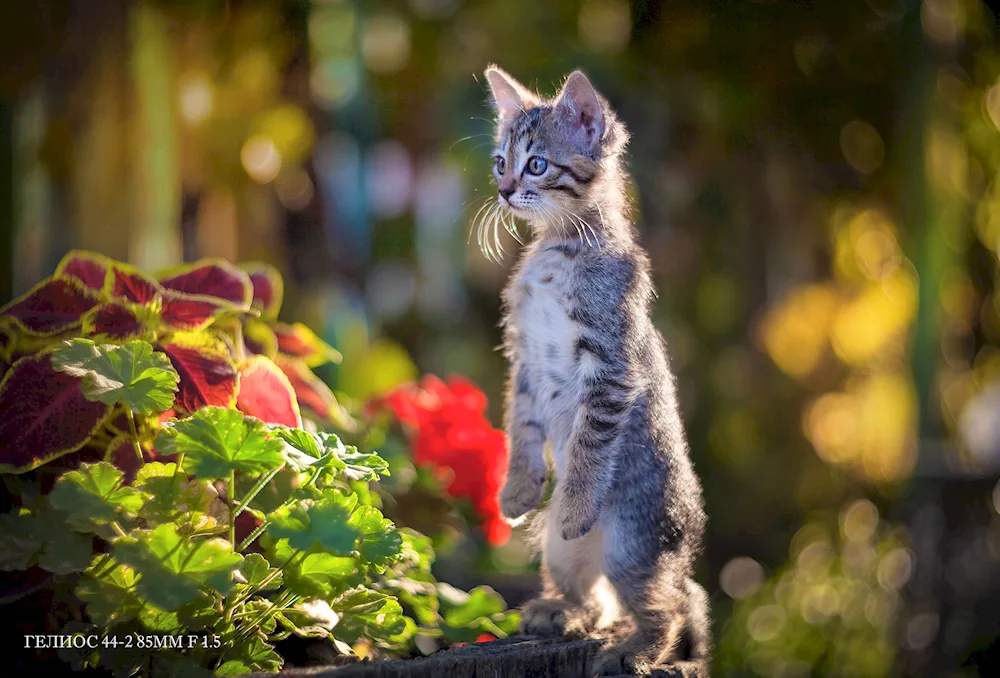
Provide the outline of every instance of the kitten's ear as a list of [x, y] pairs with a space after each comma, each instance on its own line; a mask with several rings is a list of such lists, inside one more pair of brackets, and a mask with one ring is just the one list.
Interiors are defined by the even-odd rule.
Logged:
[[602, 106], [597, 93], [586, 76], [580, 71], [574, 71], [568, 78], [557, 100], [556, 110], [569, 129], [570, 138], [583, 150], [592, 151], [598, 146], [605, 130], [605, 118]]
[[511, 76], [495, 65], [491, 65], [485, 72], [491, 94], [491, 101], [497, 114], [500, 119], [508, 118], [525, 109], [537, 105], [537, 101], [534, 95]]

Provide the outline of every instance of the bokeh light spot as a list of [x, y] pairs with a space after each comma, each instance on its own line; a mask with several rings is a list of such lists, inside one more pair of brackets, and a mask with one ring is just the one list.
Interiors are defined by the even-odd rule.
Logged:
[[631, 19], [629, 5], [625, 0], [587, 0], [581, 8], [579, 16], [579, 31], [581, 39], [591, 51], [599, 53], [615, 53], [621, 51], [628, 43], [631, 32]]
[[883, 163], [885, 151], [883, 141], [877, 130], [869, 123], [859, 120], [852, 120], [843, 127], [840, 134], [840, 144], [843, 155], [849, 164], [857, 171], [862, 174], [870, 174], [879, 168]]
[[377, 73], [393, 73], [402, 69], [408, 62], [411, 50], [410, 24], [401, 16], [393, 13], [385, 13], [374, 16], [364, 24], [361, 43], [362, 54], [367, 67]]
[[281, 157], [273, 141], [263, 136], [254, 136], [247, 140], [242, 148], [240, 156], [243, 167], [251, 178], [258, 183], [265, 184], [273, 181], [280, 171], [282, 163]]
[[179, 106], [180, 114], [184, 121], [191, 125], [197, 125], [204, 121], [212, 113], [214, 98], [211, 80], [204, 73], [189, 73], [181, 77], [178, 88]]
[[743, 599], [752, 595], [763, 584], [764, 572], [760, 564], [752, 558], [746, 557], [738, 557], [729, 561], [720, 572], [720, 586], [726, 594], [735, 599]]

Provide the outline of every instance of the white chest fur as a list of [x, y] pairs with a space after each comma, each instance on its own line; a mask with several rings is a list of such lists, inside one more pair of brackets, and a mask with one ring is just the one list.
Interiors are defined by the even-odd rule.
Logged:
[[545, 427], [547, 436], [554, 449], [557, 475], [561, 475], [564, 459], [564, 449], [569, 437], [574, 419], [581, 403], [581, 378], [579, 362], [575, 354], [581, 328], [568, 316], [574, 299], [571, 263], [561, 253], [538, 251], [529, 253], [514, 284], [514, 301], [511, 320], [516, 331], [517, 341], [514, 357], [519, 369], [527, 378], [536, 416]]

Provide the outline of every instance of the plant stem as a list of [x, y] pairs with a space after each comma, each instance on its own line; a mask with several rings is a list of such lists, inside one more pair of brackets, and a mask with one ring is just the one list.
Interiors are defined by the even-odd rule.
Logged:
[[228, 509], [229, 517], [229, 539], [234, 553], [236, 549], [235, 534], [235, 523], [236, 515], [234, 511], [235, 477], [235, 469], [231, 469], [229, 476], [227, 490]]
[[145, 463], [139, 438], [139, 436], [133, 412], [130, 408], [125, 408], [125, 410], [129, 424], [134, 448], [140, 465], [141, 466]]
[[118, 522], [113, 520], [109, 523], [119, 537], [123, 537], [127, 536], [126, 532], [123, 529], [118, 523]]
[[243, 499], [237, 507], [234, 515], [238, 516], [246, 509], [249, 504], [278, 473], [286, 467], [283, 463], [282, 465], [263, 475]]

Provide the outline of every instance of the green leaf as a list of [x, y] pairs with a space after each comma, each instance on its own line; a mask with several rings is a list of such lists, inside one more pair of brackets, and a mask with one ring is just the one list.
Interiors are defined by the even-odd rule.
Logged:
[[[441, 597], [444, 620], [449, 626], [462, 627], [474, 624], [479, 619], [503, 612], [506, 606], [502, 598], [492, 589], [486, 586], [478, 586], [464, 596], [457, 596], [458, 600], [464, 598], [460, 604], [454, 605], [449, 603], [455, 602], [456, 597], [452, 597], [449, 602], [447, 595]], [[439, 585], [439, 591], [450, 589], [457, 591], [448, 585], [443, 583]]]
[[136, 574], [132, 568], [113, 561], [110, 555], [102, 554], [96, 557], [85, 575], [75, 589], [75, 595], [87, 604], [87, 613], [90, 619], [101, 627], [106, 627], [135, 618], [142, 604], [134, 592], [133, 588], [136, 582]]
[[90, 565], [94, 553], [92, 536], [64, 530], [58, 538], [52, 538], [45, 544], [38, 561], [39, 566], [46, 570], [55, 574], [66, 574], [82, 572]]
[[301, 500], [289, 506], [280, 508], [272, 515], [272, 522], [267, 531], [269, 535], [277, 539], [287, 538], [291, 548], [298, 550], [308, 550], [317, 545], [333, 554], [344, 556], [351, 555], [355, 548], [355, 543], [361, 532], [348, 522], [358, 499], [353, 495], [344, 495], [335, 491], [328, 491], [318, 500], [307, 499]]
[[360, 587], [343, 594], [330, 602], [331, 608], [342, 616], [335, 633], [339, 639], [352, 643], [362, 637], [369, 638], [383, 639], [402, 632], [406, 626], [399, 602], [394, 598], [383, 593]]
[[346, 449], [336, 434], [321, 432], [310, 432], [300, 429], [281, 426], [271, 426], [277, 435], [286, 445], [284, 451], [285, 458], [291, 467], [297, 471], [304, 471], [311, 468], [326, 467], [336, 471], [344, 470], [347, 466], [340, 458]]
[[[328, 599], [363, 583], [364, 575], [355, 558], [338, 556], [328, 553], [320, 552], [309, 554], [293, 561], [283, 569], [284, 586], [291, 592], [304, 598], [315, 598]], [[287, 539], [283, 539], [270, 546], [269, 553], [273, 562], [287, 562], [295, 552], [289, 545]]]
[[26, 570], [34, 563], [45, 542], [40, 530], [36, 529], [37, 523], [35, 516], [27, 512], [21, 513], [10, 512], [0, 515], [0, 570], [5, 571]]
[[[271, 601], [261, 598], [257, 598], [246, 603], [243, 607], [244, 612], [248, 616], [242, 620], [243, 624], [248, 624], [256, 620], [268, 610], [272, 610], [275, 606]], [[261, 631], [266, 635], [271, 635], [274, 631], [277, 623], [273, 615], [255, 627]]]
[[172, 407], [180, 377], [165, 354], [154, 351], [152, 346], [144, 341], [131, 341], [121, 346], [107, 345], [99, 346], [87, 339], [73, 339], [54, 351], [52, 355], [53, 368], [81, 378], [83, 394], [88, 400], [101, 402], [109, 405], [121, 403], [135, 412], [146, 414], [161, 412]]
[[283, 660], [273, 647], [256, 636], [252, 636], [248, 640], [237, 645], [224, 655], [226, 662], [236, 660], [256, 671], [278, 672], [283, 664]]
[[401, 561], [408, 563], [413, 567], [426, 571], [429, 570], [434, 561], [435, 557], [432, 539], [410, 528], [402, 528], [397, 530], [403, 539]]
[[216, 669], [212, 675], [217, 676], [234, 676], [245, 675], [253, 672], [252, 669], [242, 662], [238, 660], [228, 660]]
[[241, 412], [219, 407], [207, 407], [197, 411], [193, 416], [165, 426], [156, 440], [156, 448], [164, 454], [185, 453], [185, 470], [200, 478], [215, 480], [228, 478], [230, 471], [241, 473], [252, 473], [268, 471], [278, 467], [283, 463], [281, 440], [267, 436], [269, 431], [261, 421], [253, 418], [245, 418]]
[[184, 629], [182, 624], [181, 624], [177, 613], [160, 609], [154, 605], [148, 604], [140, 609], [138, 616], [140, 621], [145, 629], [152, 632], [165, 634], [172, 632], [177, 633]]
[[[272, 574], [278, 572], [277, 568], [271, 568], [269, 563], [262, 555], [255, 553], [251, 553], [246, 556], [239, 568], [240, 572], [247, 581], [248, 586], [255, 587]], [[280, 574], [276, 578], [272, 580], [260, 590], [268, 590], [278, 588], [282, 583], [282, 578]]]
[[349, 480], [367, 480], [372, 481], [377, 480], [380, 475], [389, 476], [388, 462], [376, 453], [359, 453], [355, 447], [347, 447], [345, 452], [339, 457], [347, 466], [341, 473]]
[[119, 513], [134, 514], [142, 505], [142, 496], [133, 488], [120, 486], [124, 474], [109, 463], [104, 461], [95, 463], [84, 463], [76, 470], [65, 473], [57, 481], [49, 497], [50, 504], [55, 508], [67, 512], [70, 525], [80, 531], [92, 531], [97, 526], [104, 525], [118, 517]]
[[207, 588], [225, 596], [235, 585], [233, 574], [242, 561], [242, 556], [232, 552], [230, 543], [218, 538], [199, 540], [184, 537], [173, 524], [164, 524], [153, 530], [136, 530], [131, 535], [118, 539], [113, 545], [113, 555], [118, 561], [132, 566], [141, 577], [136, 584], [137, 593], [164, 610], [173, 611], [194, 600]]
[[399, 533], [395, 531], [393, 523], [383, 517], [382, 513], [377, 508], [370, 506], [360, 506], [355, 511], [348, 522], [352, 526], [361, 534], [359, 549], [361, 557], [380, 572], [384, 570], [384, 566], [388, 563], [398, 559], [401, 553], [402, 538]]

